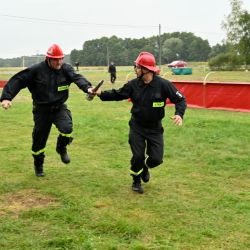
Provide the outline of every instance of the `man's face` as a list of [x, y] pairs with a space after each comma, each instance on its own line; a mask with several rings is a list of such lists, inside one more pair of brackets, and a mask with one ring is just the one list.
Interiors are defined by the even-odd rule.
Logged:
[[139, 77], [140, 77], [142, 73], [142, 69], [139, 65], [135, 64], [134, 67], [135, 72], [138, 78]]
[[64, 58], [50, 58], [49, 61], [49, 65], [52, 69], [59, 70], [61, 68], [63, 61]]

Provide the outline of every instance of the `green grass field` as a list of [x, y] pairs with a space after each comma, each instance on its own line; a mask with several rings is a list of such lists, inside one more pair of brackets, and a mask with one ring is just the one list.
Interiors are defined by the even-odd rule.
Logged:
[[[136, 250], [212, 250], [216, 249], [231, 250], [245, 250], [250, 249], [250, 127], [249, 113], [195, 109], [187, 109], [183, 127], [173, 126], [169, 118], [174, 112], [173, 107], [166, 107], [166, 117], [163, 121], [165, 132], [165, 157], [162, 165], [151, 171], [152, 181], [143, 185], [146, 192], [142, 195], [131, 192], [131, 178], [129, 174], [129, 162], [131, 155], [128, 143], [128, 123], [131, 104], [127, 101], [117, 102], [102, 102], [97, 98], [90, 102], [86, 101], [83, 93], [72, 84], [68, 104], [72, 112], [74, 121], [74, 141], [68, 150], [73, 161], [67, 166], [61, 163], [55, 151], [57, 132], [53, 126], [48, 142], [44, 167], [46, 176], [42, 178], [34, 177], [33, 160], [31, 156], [31, 134], [33, 125], [31, 109], [31, 99], [27, 90], [21, 91], [14, 101], [10, 111], [0, 110], [1, 143], [0, 148], [0, 249], [44, 249], [123, 250], [127, 249]], [[105, 88], [110, 88], [108, 75], [105, 70], [93, 71], [85, 69], [84, 74], [90, 80], [97, 83], [99, 79], [106, 79]], [[126, 79], [129, 71], [124, 70], [118, 78], [117, 87]]]

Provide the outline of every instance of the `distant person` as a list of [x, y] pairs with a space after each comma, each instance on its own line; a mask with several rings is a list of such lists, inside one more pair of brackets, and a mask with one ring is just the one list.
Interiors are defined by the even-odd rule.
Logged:
[[76, 71], [79, 71], [79, 62], [75, 62]]
[[114, 84], [116, 79], [116, 67], [114, 63], [115, 62], [111, 62], [111, 64], [109, 66], [108, 71], [110, 74], [110, 80], [112, 84]]
[[34, 126], [32, 136], [32, 153], [34, 160], [34, 167], [36, 176], [40, 177], [44, 176], [43, 166], [45, 155], [45, 146], [53, 123], [59, 131], [59, 135], [57, 139], [56, 151], [60, 155], [62, 162], [66, 164], [70, 163], [70, 158], [67, 152], [67, 146], [73, 141], [72, 133], [73, 129], [71, 112], [68, 109], [65, 103], [68, 98], [70, 85], [73, 81], [80, 89], [86, 93], [92, 93], [92, 86], [90, 82], [81, 75], [76, 73], [71, 65], [63, 63], [64, 55], [62, 50], [56, 43], [49, 47], [47, 52], [45, 61], [41, 62], [23, 70], [11, 77], [4, 88], [0, 99], [1, 105], [4, 109], [10, 108], [14, 97], [18, 94], [21, 89], [28, 88], [32, 96], [33, 102], [33, 114]]
[[160, 77], [159, 74], [160, 70], [156, 65], [154, 56], [150, 53], [146, 52], [141, 52], [135, 62], [134, 69], [137, 77], [124, 85], [124, 86], [117, 90], [114, 89], [105, 91], [98, 90], [97, 94], [102, 101], [118, 101], [131, 98], [132, 103], [131, 114], [131, 118], [129, 122], [130, 129], [129, 134], [129, 142], [132, 153], [130, 172], [133, 179], [132, 186], [132, 190], [138, 193], [143, 193], [144, 191], [141, 185], [141, 180], [144, 182], [148, 182], [150, 178], [149, 168], [155, 168], [163, 162], [163, 155], [164, 149], [162, 120], [165, 115], [165, 110], [166, 100], [168, 99], [175, 104], [175, 112], [172, 118], [174, 124], [181, 126], [186, 107], [186, 102], [185, 98], [176, 88], [171, 82]]

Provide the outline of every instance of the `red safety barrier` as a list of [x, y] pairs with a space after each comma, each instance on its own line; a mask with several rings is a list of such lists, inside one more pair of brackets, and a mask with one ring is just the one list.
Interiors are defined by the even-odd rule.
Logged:
[[215, 109], [233, 110], [237, 111], [250, 112], [250, 83], [221, 82], [206, 82], [206, 83], [195, 81], [191, 82], [181, 81], [172, 81], [175, 85], [186, 97], [188, 106], [193, 107], [199, 107]]
[[[246, 112], [250, 112], [250, 83], [221, 82], [207, 82], [204, 85], [203, 82], [197, 81], [189, 81], [191, 82], [183, 81], [172, 81], [175, 85], [185, 96], [189, 107], [195, 107], [217, 109], [230, 110]], [[0, 81], [0, 88], [4, 87], [7, 81]]]
[[0, 80], [0, 88], [3, 88], [7, 82], [8, 81]]

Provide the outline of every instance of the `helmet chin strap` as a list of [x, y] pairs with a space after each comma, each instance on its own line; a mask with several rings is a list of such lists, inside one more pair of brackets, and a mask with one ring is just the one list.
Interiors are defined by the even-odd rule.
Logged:
[[46, 59], [50, 68], [52, 68], [51, 63], [49, 58], [47, 57]]
[[142, 69], [141, 74], [138, 78], [141, 79], [145, 82], [147, 82], [145, 80], [147, 79], [144, 79], [144, 75], [145, 76], [150, 73], [154, 74], [154, 72], [148, 70], [145, 72], [142, 71], [145, 69]]
[[143, 68], [141, 68], [141, 75], [136, 78], [142, 79], [144, 75], [148, 74], [150, 71], [148, 71], [144, 72], [145, 69]]

